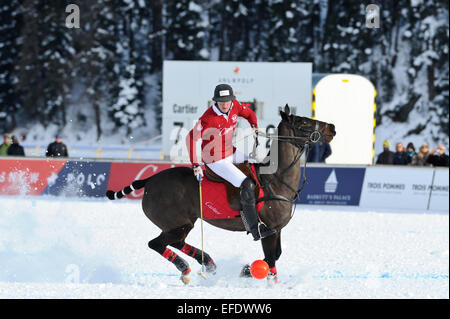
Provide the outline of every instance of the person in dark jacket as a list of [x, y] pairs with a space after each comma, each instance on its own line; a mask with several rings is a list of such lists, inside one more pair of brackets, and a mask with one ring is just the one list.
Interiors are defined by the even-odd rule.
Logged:
[[392, 165], [393, 163], [393, 158], [394, 154], [393, 152], [389, 150], [390, 144], [389, 140], [385, 140], [383, 143], [383, 152], [379, 154], [377, 159], [376, 164]]
[[12, 143], [9, 147], [7, 151], [7, 154], [10, 156], [25, 156], [24, 148], [20, 145], [19, 146], [19, 141], [17, 137], [16, 136], [12, 136], [11, 141], [12, 139]]
[[399, 141], [396, 145], [396, 151], [393, 156], [393, 164], [396, 165], [407, 165], [407, 160], [408, 160], [406, 152], [405, 152], [403, 144], [400, 142]]
[[431, 154], [429, 151], [429, 147], [428, 144], [424, 144], [419, 148], [419, 152], [414, 156], [412, 160], [411, 165], [416, 166], [421, 166], [430, 167], [431, 165], [428, 160], [428, 159]]
[[414, 157], [417, 153], [416, 153], [414, 145], [411, 142], [407, 144], [406, 154], [407, 156], [407, 165], [411, 165], [412, 161]]
[[46, 152], [46, 156], [49, 157], [69, 157], [67, 147], [63, 142], [62, 144], [62, 135], [58, 133], [55, 137], [55, 141], [54, 142], [49, 144]]
[[431, 155], [428, 157], [427, 162], [433, 165], [434, 166], [449, 167], [449, 157], [445, 152], [445, 146], [442, 144], [440, 144], [437, 149], [433, 151]]
[[307, 162], [309, 162], [324, 163], [326, 158], [330, 156], [332, 152], [329, 143], [325, 142], [318, 142], [313, 144], [308, 154]]

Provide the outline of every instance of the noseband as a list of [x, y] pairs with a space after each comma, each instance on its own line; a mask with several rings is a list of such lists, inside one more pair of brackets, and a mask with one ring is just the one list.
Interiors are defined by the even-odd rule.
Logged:
[[294, 131], [294, 136], [278, 136], [278, 139], [287, 141], [299, 148], [300, 148], [307, 144], [320, 142], [324, 141], [326, 137], [334, 137], [331, 135], [325, 133], [327, 129], [329, 124], [325, 122], [325, 126], [321, 129], [319, 129], [319, 122], [315, 120], [315, 127], [313, 131], [306, 129], [300, 126], [300, 127], [289, 122], [282, 121], [281, 123], [290, 129]]

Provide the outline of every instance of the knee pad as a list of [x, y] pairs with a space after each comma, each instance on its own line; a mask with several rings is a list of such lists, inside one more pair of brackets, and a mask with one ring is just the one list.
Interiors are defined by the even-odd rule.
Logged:
[[240, 187], [241, 190], [244, 191], [254, 191], [254, 190], [256, 186], [252, 179], [249, 177], [247, 177], [242, 183]]
[[242, 183], [240, 187], [240, 191], [241, 201], [248, 202], [254, 202], [255, 200], [255, 195], [254, 193], [256, 185], [255, 184], [251, 178], [247, 177]]

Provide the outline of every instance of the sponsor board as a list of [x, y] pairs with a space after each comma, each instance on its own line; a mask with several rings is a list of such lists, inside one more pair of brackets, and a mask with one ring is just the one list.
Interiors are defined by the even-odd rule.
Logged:
[[41, 194], [44, 194], [71, 197], [101, 197], [105, 196], [106, 189], [111, 163], [107, 162], [68, 161], [56, 175], [52, 175], [48, 180], [48, 184]]
[[[121, 190], [125, 187], [129, 185], [135, 180], [139, 180], [143, 179], [148, 178], [160, 172], [169, 168], [180, 166], [186, 166], [184, 165], [163, 163], [111, 163], [111, 167], [109, 177], [108, 187], [106, 188], [116, 191], [116, 192]], [[126, 197], [132, 199], [138, 199], [142, 198], [144, 193], [144, 189], [140, 189], [133, 192]]]
[[399, 166], [395, 167], [367, 167], [362, 192], [360, 206], [366, 208], [395, 208], [404, 209], [427, 210], [433, 173], [433, 169], [428, 168], [408, 167]]
[[162, 111], [162, 140], [164, 156], [172, 160], [179, 161], [188, 159], [185, 141], [185, 137], [195, 124], [200, 116], [213, 104], [212, 98], [215, 86], [222, 83], [230, 84], [238, 101], [253, 107], [258, 117], [259, 127], [264, 128], [263, 124], [276, 127], [280, 120], [279, 111], [288, 102], [292, 113], [303, 116], [311, 117], [311, 109], [312, 97], [311, 93], [312, 63], [291, 62], [287, 63], [277, 62], [199, 61], [171, 61], [167, 60], [163, 62]]
[[[360, 201], [361, 189], [364, 178], [365, 168], [352, 168], [330, 167], [308, 167], [306, 172], [307, 176], [307, 181], [299, 197], [299, 203], [317, 205], [347, 205], [358, 206]], [[301, 179], [299, 183], [303, 183]]]
[[449, 169], [440, 168], [436, 168], [435, 171], [433, 181], [433, 185], [430, 190], [430, 195], [429, 210], [440, 211], [449, 211]]
[[[167, 163], [119, 163], [88, 161], [70, 161], [50, 159], [44, 160], [36, 160], [26, 159], [16, 160], [0, 159], [0, 195], [51, 195], [73, 197], [104, 197], [107, 189], [118, 191], [131, 184], [134, 180], [147, 178], [166, 169], [177, 166], [184, 166]], [[144, 189], [133, 192], [127, 198], [136, 199], [142, 198]]]
[[[449, 170], [445, 168], [392, 167], [384, 166], [377, 166], [364, 168], [358, 167], [338, 167], [318, 166], [306, 168], [307, 182], [300, 195], [298, 202], [303, 204], [322, 205], [349, 205], [372, 209], [383, 208], [389, 209], [394, 208], [427, 211], [427, 210], [449, 212]], [[79, 197], [104, 197], [107, 189], [118, 191], [131, 184], [133, 180], [145, 179], [171, 167], [186, 166], [182, 164], [160, 163], [129, 163], [52, 160], [16, 159], [0, 159], [0, 195], [40, 195], [47, 194], [60, 196]], [[141, 199], [145, 189], [140, 189], [126, 196], [131, 199]], [[224, 208], [215, 204], [214, 209], [209, 205], [204, 206], [205, 211], [210, 208], [215, 215]]]
[[51, 160], [16, 160], [0, 159], [0, 195], [40, 195], [50, 183], [57, 178], [58, 174], [65, 165], [67, 161]]

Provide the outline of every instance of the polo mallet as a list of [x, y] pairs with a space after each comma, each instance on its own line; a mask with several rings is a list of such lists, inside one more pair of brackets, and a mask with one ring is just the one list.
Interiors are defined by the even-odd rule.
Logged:
[[197, 178], [199, 182], [199, 192], [200, 206], [201, 226], [201, 268], [199, 272], [198, 273], [202, 278], [207, 279], [208, 279], [208, 277], [204, 270], [205, 269], [204, 258], [204, 239], [203, 224], [203, 220], [202, 201], [202, 189], [201, 184], [202, 180], [202, 176], [200, 173]]

